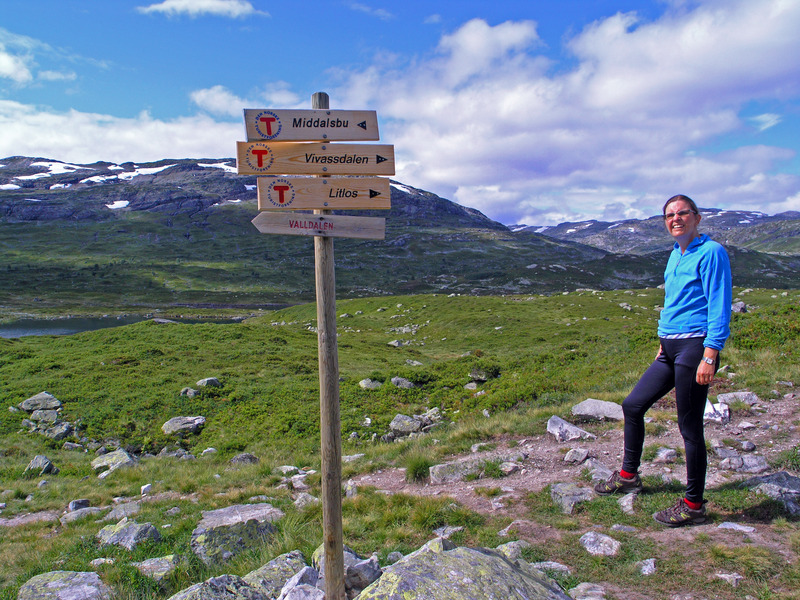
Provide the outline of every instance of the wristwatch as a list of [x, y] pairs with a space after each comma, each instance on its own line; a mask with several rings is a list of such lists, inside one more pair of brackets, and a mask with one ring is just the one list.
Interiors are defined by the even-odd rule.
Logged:
[[702, 357], [702, 361], [710, 365], [714, 365], [715, 364], [715, 360], [711, 358], [704, 356]]

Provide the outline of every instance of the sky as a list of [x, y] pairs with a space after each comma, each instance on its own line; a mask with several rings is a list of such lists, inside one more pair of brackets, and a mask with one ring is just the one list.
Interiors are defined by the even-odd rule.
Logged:
[[21, 155], [78, 163], [234, 157], [236, 140], [244, 140], [243, 108], [310, 108], [313, 92], [328, 92], [332, 109], [377, 111], [381, 142], [395, 145], [396, 180], [476, 209], [504, 224], [548, 225], [590, 219], [613, 221], [657, 215], [668, 197], [681, 193], [692, 197], [701, 207], [778, 213], [800, 207], [800, 0], [368, 0], [2, 0], [0, 15], [0, 158]]

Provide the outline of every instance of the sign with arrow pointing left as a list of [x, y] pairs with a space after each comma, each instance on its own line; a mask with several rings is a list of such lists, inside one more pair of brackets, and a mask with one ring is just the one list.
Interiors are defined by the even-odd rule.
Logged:
[[247, 141], [379, 141], [378, 126], [376, 112], [367, 110], [301, 110], [279, 109], [243, 109]]

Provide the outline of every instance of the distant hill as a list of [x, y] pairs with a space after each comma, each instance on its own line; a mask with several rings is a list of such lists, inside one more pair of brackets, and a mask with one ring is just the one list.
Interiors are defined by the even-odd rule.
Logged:
[[[164, 306], [255, 307], [309, 301], [314, 299], [313, 246], [308, 238], [260, 235], [249, 221], [256, 215], [256, 178], [236, 175], [233, 160], [165, 160], [149, 163], [98, 163], [78, 165], [40, 158], [10, 157], [0, 161], [0, 310], [66, 310], [75, 306], [132, 311]], [[387, 237], [379, 241], [336, 239], [337, 297], [373, 296], [403, 293], [546, 294], [583, 288], [610, 289], [648, 287], [660, 284], [670, 242], [659, 217], [639, 221], [567, 223], [547, 228], [507, 227], [475, 210], [393, 180], [391, 210], [351, 213], [387, 217]], [[774, 216], [712, 209], [704, 212], [703, 229], [729, 247], [736, 286], [800, 288], [800, 215], [792, 212]]]
[[[714, 208], [702, 209], [701, 230], [724, 245], [773, 253], [800, 254], [800, 211], [790, 211], [770, 216], [760, 212], [724, 210]], [[533, 231], [559, 239], [583, 243], [610, 251], [644, 254], [664, 248], [664, 220], [658, 215], [645, 220], [627, 220], [612, 222], [597, 221], [569, 222], [550, 227], [534, 227], [520, 226], [514, 227], [515, 231], [526, 230]]]

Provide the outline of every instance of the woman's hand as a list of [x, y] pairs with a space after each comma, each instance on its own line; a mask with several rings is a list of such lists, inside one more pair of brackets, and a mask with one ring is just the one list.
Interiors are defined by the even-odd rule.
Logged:
[[706, 348], [703, 356], [714, 361], [714, 364], [708, 364], [705, 360], [701, 360], [697, 368], [696, 377], [696, 382], [700, 385], [709, 385], [713, 379], [716, 372], [716, 362], [718, 351], [710, 348]]

